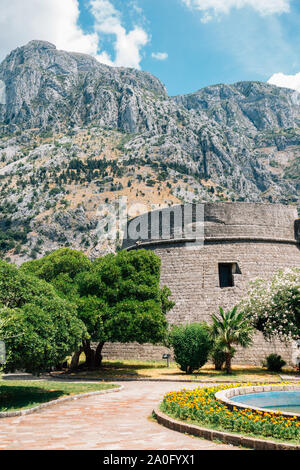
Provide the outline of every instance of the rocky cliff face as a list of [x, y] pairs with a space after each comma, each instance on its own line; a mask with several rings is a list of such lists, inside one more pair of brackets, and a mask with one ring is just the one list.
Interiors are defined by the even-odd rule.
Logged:
[[59, 51], [49, 42], [33, 41], [13, 52], [0, 64], [0, 206], [1, 214], [0, 249], [18, 262], [66, 244], [83, 249], [95, 257], [108, 249], [107, 243], [97, 238], [96, 225], [105, 203], [114, 201], [121, 195], [126, 195], [131, 203], [139, 201], [151, 209], [152, 204], [163, 207], [183, 201], [237, 200], [242, 201], [291, 203], [299, 206], [300, 172], [300, 93], [259, 82], [242, 82], [232, 85], [217, 85], [208, 87], [188, 95], [169, 97], [160, 81], [148, 73], [132, 69], [107, 67], [87, 55]]
[[150, 110], [146, 105], [146, 98], [160, 97], [167, 98], [166, 90], [159, 80], [147, 73], [131, 69], [109, 67], [101, 64], [91, 57], [86, 55], [55, 50], [55, 46], [49, 43], [40, 41], [32, 41], [27, 46], [14, 50], [4, 61], [0, 67], [0, 80], [5, 84], [6, 94], [6, 104], [1, 107], [0, 120], [6, 124], [15, 125], [23, 129], [28, 128], [49, 126], [53, 129], [59, 130], [66, 125], [86, 125], [97, 118], [99, 125], [119, 129], [125, 132], [138, 132], [146, 129], [157, 131], [157, 123], [153, 121]]

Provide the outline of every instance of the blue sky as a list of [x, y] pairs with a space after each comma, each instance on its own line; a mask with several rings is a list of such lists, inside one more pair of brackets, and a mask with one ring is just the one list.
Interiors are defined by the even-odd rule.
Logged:
[[[255, 80], [268, 81], [273, 75], [272, 82], [278, 85], [291, 87], [300, 90], [300, 58], [299, 54], [300, 34], [300, 0], [294, 0], [26, 0], [2, 0], [3, 5], [0, 14], [0, 60], [13, 48], [34, 39], [44, 39], [53, 42], [58, 48], [89, 53], [101, 61], [111, 65], [136, 67], [156, 75], [165, 84], [170, 95], [193, 92], [205, 86], [218, 83], [231, 83], [241, 80]], [[28, 21], [25, 29], [22, 10], [25, 4]]]
[[[293, 75], [300, 71], [300, 56], [299, 52], [300, 36], [300, 1], [289, 2], [290, 12], [281, 12], [280, 5], [277, 12], [264, 15], [249, 5], [239, 9], [233, 8], [227, 13], [215, 14], [208, 22], [203, 22], [205, 12], [188, 7], [182, 0], [138, 0], [134, 3], [121, 0], [114, 0], [110, 2], [121, 12], [123, 24], [128, 31], [136, 25], [140, 25], [150, 37], [149, 43], [142, 50], [141, 68], [154, 74], [163, 81], [171, 95], [191, 92], [207, 85], [219, 83], [231, 83], [241, 80], [267, 80], [274, 74], [280, 72]], [[88, 12], [87, 1], [81, 0], [80, 5], [81, 14], [80, 19], [83, 28], [90, 28], [93, 23], [93, 17]], [[114, 36], [104, 35], [101, 47], [114, 54], [113, 46]], [[156, 60], [150, 55], [154, 52], [166, 52], [169, 56], [164, 60]], [[135, 9], [134, 5], [141, 9], [140, 13]]]

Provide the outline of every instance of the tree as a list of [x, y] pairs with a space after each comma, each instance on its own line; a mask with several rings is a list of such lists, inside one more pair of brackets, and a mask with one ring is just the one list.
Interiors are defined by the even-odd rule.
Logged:
[[[122, 251], [115, 255], [110, 254], [102, 258], [95, 260], [90, 271], [81, 274], [78, 278], [80, 296], [85, 306], [82, 312], [87, 312], [89, 302], [98, 302], [98, 308], [101, 313], [101, 326], [94, 327], [96, 322], [92, 322], [93, 333], [88, 327], [91, 338], [83, 346], [86, 355], [90, 357], [90, 365], [98, 367], [102, 364], [102, 349], [105, 342], [120, 342], [124, 343], [136, 341], [141, 344], [148, 343], [158, 344], [164, 340], [167, 330], [167, 323], [165, 315], [175, 304], [169, 300], [170, 292], [166, 287], [159, 288], [161, 259], [152, 252], [147, 250], [136, 250], [134, 251]], [[98, 342], [96, 351], [92, 351], [90, 341]]]
[[[74, 353], [71, 364], [71, 368], [77, 368], [81, 352], [85, 352], [86, 360], [86, 366], [90, 368], [99, 367], [102, 361], [102, 350], [105, 342], [110, 341], [130, 342], [136, 341], [142, 344], [147, 342], [158, 343], [163, 341], [167, 327], [165, 315], [175, 304], [169, 300], [170, 292], [166, 287], [159, 288], [161, 259], [150, 251], [144, 250], [125, 252], [120, 252], [116, 255], [111, 254], [92, 262], [82, 253], [68, 248], [59, 250], [43, 258], [26, 263], [20, 268], [26, 273], [31, 273], [50, 282], [55, 288], [61, 297], [76, 304], [78, 317], [85, 325], [89, 336], [85, 338], [82, 344]], [[91, 343], [97, 343], [96, 350]]]
[[207, 361], [212, 345], [209, 326], [204, 322], [202, 323], [194, 323], [186, 325], [174, 326], [170, 332], [169, 337], [169, 343], [173, 347], [175, 362], [180, 365], [180, 369], [188, 374], [192, 374], [194, 370], [201, 368]]
[[61, 297], [70, 301], [76, 306], [77, 315], [82, 321], [87, 329], [88, 335], [79, 346], [73, 352], [71, 363], [71, 368], [74, 369], [78, 367], [79, 359], [82, 352], [85, 351], [87, 365], [92, 366], [93, 361], [91, 348], [85, 345], [90, 345], [90, 337], [95, 341], [101, 337], [101, 329], [102, 303], [94, 295], [87, 298], [81, 298], [79, 293], [78, 284], [79, 275], [90, 271], [92, 264], [85, 254], [79, 251], [67, 248], [63, 248], [53, 252], [50, 254], [39, 259], [25, 263], [21, 266], [21, 270], [26, 273], [30, 273], [51, 283]]
[[236, 306], [230, 311], [226, 312], [220, 307], [220, 311], [219, 315], [212, 315], [212, 336], [214, 340], [218, 342], [218, 346], [223, 348], [225, 355], [225, 367], [227, 374], [232, 373], [231, 364], [232, 358], [234, 357], [235, 351], [233, 345], [238, 345], [244, 347], [244, 348], [250, 346], [252, 342], [253, 330], [248, 320], [242, 312], [238, 312], [238, 307]]
[[24, 369], [29, 372], [38, 373], [49, 369], [65, 360], [66, 356], [79, 346], [87, 334], [84, 324], [76, 315], [76, 306], [59, 296], [53, 287], [46, 282], [20, 271], [16, 267], [0, 261], [0, 338], [6, 343], [7, 357], [4, 371], [13, 371], [17, 369]]
[[213, 345], [212, 349], [210, 353], [210, 357], [215, 367], [215, 370], [221, 371], [222, 370], [226, 360], [226, 355], [224, 351], [224, 347], [223, 346], [217, 338], [214, 342], [213, 340]]
[[250, 286], [247, 299], [242, 302], [240, 306], [244, 313], [255, 328], [262, 332], [266, 339], [268, 340], [275, 336], [281, 341], [286, 342], [292, 339], [299, 340], [300, 336], [300, 268], [293, 268], [279, 271], [268, 281], [259, 279], [251, 283]]
[[31, 274], [52, 284], [61, 295], [69, 299], [76, 298], [77, 292], [76, 277], [83, 272], [90, 270], [92, 264], [85, 254], [79, 251], [67, 248], [63, 248], [52, 252], [52, 253], [37, 260], [30, 261], [23, 264], [20, 269], [23, 272]]

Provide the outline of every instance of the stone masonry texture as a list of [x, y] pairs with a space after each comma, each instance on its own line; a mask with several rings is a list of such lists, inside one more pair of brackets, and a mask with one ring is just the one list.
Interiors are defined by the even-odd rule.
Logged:
[[[228, 310], [235, 305], [246, 295], [249, 282], [257, 278], [269, 279], [277, 270], [289, 267], [300, 267], [299, 226], [296, 208], [278, 205], [243, 203], [210, 203], [204, 205], [204, 244], [198, 244], [185, 241], [183, 237], [166, 242], [155, 235], [155, 240], [145, 240], [137, 245], [134, 241], [127, 240], [123, 243], [126, 249], [149, 248], [162, 259], [161, 278], [161, 285], [167, 285], [172, 293], [172, 298], [177, 304], [168, 314], [167, 318], [170, 324], [182, 324], [199, 321], [210, 321], [211, 314], [218, 311], [219, 305]], [[278, 341], [266, 342], [259, 332], [255, 338], [253, 346], [246, 349], [238, 349], [234, 361], [236, 363], [259, 365], [266, 356], [273, 352], [280, 354], [288, 363], [292, 363], [293, 344], [287, 346]], [[151, 345], [140, 345], [135, 343], [123, 345], [117, 343], [105, 345], [104, 357], [147, 360], [160, 360], [167, 348]], [[237, 273], [233, 275], [235, 286], [219, 288], [219, 263], [235, 263], [238, 267]], [[192, 222], [201, 223], [197, 219]]]

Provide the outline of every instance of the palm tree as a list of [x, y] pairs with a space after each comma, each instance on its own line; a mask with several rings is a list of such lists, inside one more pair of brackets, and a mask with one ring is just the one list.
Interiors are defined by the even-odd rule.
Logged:
[[212, 314], [212, 319], [213, 323], [212, 328], [212, 337], [219, 342], [217, 343], [224, 348], [225, 358], [226, 356], [225, 367], [227, 374], [232, 373], [231, 365], [231, 361], [235, 353], [234, 345], [238, 345], [246, 348], [252, 344], [252, 338], [254, 331], [248, 320], [242, 312], [238, 312], [238, 307], [236, 306], [230, 311], [226, 312], [220, 307], [220, 313], [217, 315]]

